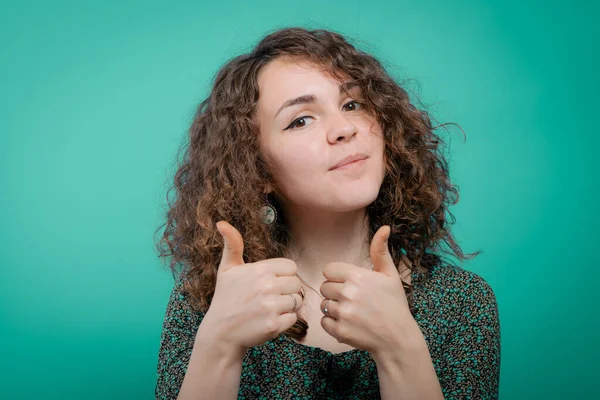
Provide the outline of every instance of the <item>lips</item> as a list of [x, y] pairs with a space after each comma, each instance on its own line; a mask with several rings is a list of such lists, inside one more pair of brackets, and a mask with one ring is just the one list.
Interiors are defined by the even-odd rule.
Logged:
[[361, 153], [356, 153], [358, 154], [351, 155], [344, 158], [339, 162], [329, 169], [332, 170], [338, 168], [356, 161], [361, 160], [368, 158], [369, 157], [365, 154]]

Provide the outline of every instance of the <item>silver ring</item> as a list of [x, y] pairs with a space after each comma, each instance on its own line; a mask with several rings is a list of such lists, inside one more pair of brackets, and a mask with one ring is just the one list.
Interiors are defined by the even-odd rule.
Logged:
[[331, 317], [328, 313], [328, 306], [329, 302], [333, 299], [328, 299], [328, 300], [325, 304], [323, 312], [325, 316], [330, 317], [331, 319]]
[[295, 312], [297, 305], [297, 301], [294, 295], [293, 294], [289, 294], [292, 298], [294, 302], [294, 304], [293, 308], [291, 312]]

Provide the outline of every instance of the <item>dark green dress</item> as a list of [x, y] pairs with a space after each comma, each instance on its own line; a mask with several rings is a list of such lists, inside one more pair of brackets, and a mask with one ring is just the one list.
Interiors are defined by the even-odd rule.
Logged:
[[[495, 295], [488, 283], [479, 275], [456, 266], [435, 266], [427, 275], [412, 272], [416, 313], [415, 318], [425, 337], [436, 372], [446, 399], [498, 399], [500, 366], [500, 321]], [[356, 349], [341, 353], [335, 353], [298, 343], [281, 333], [277, 338], [248, 350], [243, 361], [238, 399], [380, 399], [380, 393], [376, 365], [368, 352]], [[157, 399], [176, 399], [187, 369], [198, 327], [204, 314], [191, 311], [190, 305], [180, 291], [182, 285], [176, 282], [167, 307], [159, 349], [155, 393]]]

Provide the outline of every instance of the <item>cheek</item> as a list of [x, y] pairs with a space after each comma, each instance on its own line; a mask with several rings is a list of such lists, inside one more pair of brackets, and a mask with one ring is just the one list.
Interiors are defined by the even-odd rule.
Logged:
[[320, 168], [319, 164], [318, 150], [304, 144], [287, 143], [279, 145], [275, 150], [276, 166], [274, 173], [289, 182], [295, 182], [299, 183], [308, 180], [312, 180]]
[[287, 177], [295, 175], [294, 171], [298, 169], [310, 159], [309, 154], [301, 147], [286, 143], [280, 143], [275, 145], [271, 149], [271, 159], [273, 163], [274, 174]]
[[291, 164], [294, 168], [298, 167], [309, 172], [318, 170], [321, 168], [320, 163], [324, 162], [323, 158], [325, 150], [323, 147], [318, 144], [316, 140], [298, 140], [287, 142], [281, 146], [280, 157], [285, 163]]

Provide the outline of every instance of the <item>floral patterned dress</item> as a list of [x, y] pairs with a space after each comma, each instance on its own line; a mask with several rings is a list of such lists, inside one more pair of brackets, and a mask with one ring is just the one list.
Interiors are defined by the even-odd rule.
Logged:
[[[415, 319], [424, 335], [445, 399], [497, 399], [499, 394], [500, 360], [500, 325], [498, 307], [495, 295], [488, 283], [476, 273], [452, 265], [437, 265], [426, 274], [412, 273], [412, 282], [414, 287]], [[283, 333], [277, 337], [247, 351], [243, 360], [238, 399], [379, 399], [380, 395], [376, 364], [367, 351], [356, 349], [340, 353], [332, 353], [323, 349], [300, 344]], [[181, 281], [174, 284], [166, 309], [158, 356], [155, 395], [157, 399], [176, 399], [187, 369], [197, 331], [204, 314], [193, 311], [181, 290]]]

